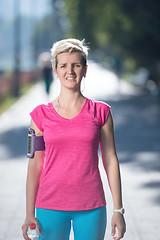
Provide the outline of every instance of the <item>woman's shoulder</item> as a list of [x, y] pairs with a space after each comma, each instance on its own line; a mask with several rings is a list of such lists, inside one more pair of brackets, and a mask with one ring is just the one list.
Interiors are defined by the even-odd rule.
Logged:
[[96, 100], [92, 99], [88, 99], [89, 103], [90, 106], [96, 108], [97, 110], [100, 109], [107, 108], [111, 108], [111, 106], [107, 103], [103, 101]]
[[111, 108], [109, 104], [105, 102], [92, 99], [89, 99], [89, 107], [88, 109], [93, 113], [93, 117], [96, 122], [102, 127], [106, 121]]
[[52, 102], [50, 102], [46, 104], [40, 104], [35, 107], [34, 107], [32, 111], [45, 111], [50, 110], [53, 106], [52, 107]]

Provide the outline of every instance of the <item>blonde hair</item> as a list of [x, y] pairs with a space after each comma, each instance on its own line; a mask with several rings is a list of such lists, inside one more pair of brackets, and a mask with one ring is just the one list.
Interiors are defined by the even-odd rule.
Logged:
[[84, 39], [81, 41], [77, 39], [74, 39], [70, 38], [68, 39], [64, 39], [57, 42], [53, 44], [52, 49], [51, 47], [52, 64], [53, 69], [56, 69], [57, 67], [57, 55], [63, 53], [70, 53], [77, 52], [81, 53], [82, 57], [82, 63], [85, 67], [87, 65], [87, 61], [88, 51], [89, 49], [85, 43], [85, 41]]

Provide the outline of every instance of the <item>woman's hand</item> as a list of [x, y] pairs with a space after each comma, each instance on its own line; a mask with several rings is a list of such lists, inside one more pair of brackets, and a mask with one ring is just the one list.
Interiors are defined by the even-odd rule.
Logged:
[[[111, 221], [112, 230], [111, 235], [112, 233], [113, 239], [118, 240], [122, 238], [123, 238], [124, 234], [126, 231], [126, 225], [123, 215], [120, 213], [114, 213], [112, 217], [112, 223]], [[118, 233], [116, 235], [116, 228], [118, 229]]]
[[26, 217], [25, 221], [22, 227], [23, 236], [25, 240], [30, 240], [30, 239], [27, 234], [28, 227], [29, 227], [31, 223], [35, 223], [38, 229], [39, 233], [40, 234], [41, 234], [41, 230], [39, 225], [38, 222], [34, 216], [32, 217]]

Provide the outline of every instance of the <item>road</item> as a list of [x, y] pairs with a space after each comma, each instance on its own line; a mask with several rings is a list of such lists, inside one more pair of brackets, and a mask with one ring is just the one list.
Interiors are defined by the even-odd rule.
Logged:
[[[89, 62], [88, 74], [82, 86], [84, 95], [90, 98], [104, 101], [111, 105], [114, 122], [117, 153], [119, 158], [121, 171], [123, 191], [123, 198], [126, 211], [125, 215], [127, 224], [127, 232], [123, 240], [147, 240], [160, 239], [159, 232], [160, 214], [160, 115], [160, 103], [157, 97], [143, 92], [119, 79], [112, 73], [103, 68], [102, 66], [93, 62]], [[27, 150], [27, 129], [30, 123], [30, 118], [29, 113], [36, 105], [49, 102], [53, 98], [57, 96], [59, 91], [59, 87], [58, 80], [55, 80], [52, 86], [51, 93], [49, 97], [45, 94], [45, 88], [42, 82], [37, 83], [26, 95], [22, 97], [8, 110], [0, 116], [0, 223], [1, 229], [0, 240], [22, 240], [21, 226], [25, 217], [25, 185], [27, 169], [26, 148]], [[100, 169], [107, 200], [108, 216], [108, 225], [105, 240], [112, 239], [110, 233], [110, 224], [112, 212], [112, 200], [100, 156]], [[71, 232], [71, 240], [73, 236]]]

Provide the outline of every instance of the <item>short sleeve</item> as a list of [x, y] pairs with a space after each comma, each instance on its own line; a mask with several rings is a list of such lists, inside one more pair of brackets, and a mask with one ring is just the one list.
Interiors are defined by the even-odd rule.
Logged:
[[31, 117], [36, 125], [40, 131], [43, 131], [43, 105], [40, 105], [35, 108], [33, 110], [30, 114]]
[[107, 103], [103, 102], [96, 102], [96, 119], [98, 122], [101, 128], [106, 122], [111, 108], [111, 105], [110, 107]]

